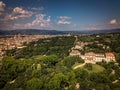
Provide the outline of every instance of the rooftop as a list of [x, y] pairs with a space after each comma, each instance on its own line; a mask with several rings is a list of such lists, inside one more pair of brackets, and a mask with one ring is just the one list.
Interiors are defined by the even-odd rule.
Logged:
[[112, 53], [105, 53], [106, 57], [114, 57], [114, 54]]

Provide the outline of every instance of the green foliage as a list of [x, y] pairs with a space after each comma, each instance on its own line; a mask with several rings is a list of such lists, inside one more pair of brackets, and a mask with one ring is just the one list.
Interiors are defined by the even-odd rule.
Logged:
[[[100, 62], [94, 65], [92, 64], [87, 64], [84, 66], [74, 70], [71, 68], [78, 63], [80, 63], [81, 64], [85, 62], [79, 57], [72, 57], [68, 56], [70, 48], [73, 47], [75, 38], [73, 37], [54, 37], [56, 38], [43, 39], [39, 40], [36, 42], [32, 42], [22, 49], [15, 49], [10, 51], [6, 51], [8, 56], [3, 58], [2, 62], [2, 66], [0, 72], [0, 90], [66, 90], [64, 89], [72, 90], [76, 90], [76, 83], [80, 83], [80, 87], [77, 89], [84, 90], [119, 90], [120, 88], [120, 80], [119, 82], [120, 74], [120, 66], [112, 62], [108, 63], [104, 62]], [[117, 38], [120, 38], [120, 34], [106, 34], [104, 35], [100, 35], [100, 37], [96, 37], [96, 35], [84, 36], [77, 38], [81, 41], [88, 42], [94, 42], [94, 45], [87, 45], [86, 51], [85, 50], [84, 52], [85, 48], [83, 50], [83, 54], [88, 50], [89, 51], [92, 47], [91, 51], [98, 52], [105, 52], [107, 51], [106, 47], [108, 46], [111, 47], [107, 50], [114, 52], [115, 53], [117, 62], [120, 62], [119, 41]], [[102, 47], [97, 45], [99, 43], [105, 45], [105, 49], [102, 49]], [[112, 83], [116, 80], [118, 80], [118, 82]], [[116, 73], [111, 73], [114, 71]], [[97, 41], [98, 43], [95, 42]]]
[[42, 84], [43, 84], [41, 80], [38, 78], [34, 78], [33, 76], [33, 78], [27, 81], [27, 90], [40, 90], [42, 88]]
[[93, 68], [91, 63], [87, 63], [87, 65], [86, 63], [84, 67], [88, 70], [92, 70], [92, 68]]
[[68, 67], [69, 68], [70, 68], [76, 63], [84, 63], [84, 60], [79, 57], [75, 56], [71, 57], [66, 57], [63, 61], [64, 65]]
[[36, 55], [48, 55], [55, 54], [60, 57], [63, 57], [69, 55], [69, 51], [73, 45], [75, 40], [75, 38], [71, 36], [72, 37], [58, 37], [43, 39], [41, 39], [36, 42], [32, 42], [27, 45], [28, 46], [22, 49], [16, 49], [10, 50], [6, 52], [6, 55], [11, 56], [11, 55], [18, 59], [19, 58], [29, 58]]
[[88, 76], [88, 72], [86, 70], [82, 69], [78, 69], [80, 68], [74, 70], [74, 71], [78, 82], [86, 80]]
[[84, 51], [87, 52], [91, 52], [100, 53], [104, 53], [105, 51], [103, 48], [103, 46], [99, 46], [95, 43], [91, 44], [86, 45]]
[[99, 73], [104, 71], [106, 69], [104, 67], [100, 66], [101, 65], [87, 63], [87, 64], [84, 65], [86, 66], [82, 67], [90, 73]]
[[43, 63], [48, 65], [49, 66], [55, 66], [55, 65], [58, 61], [59, 60], [57, 56], [55, 55], [50, 55], [48, 56], [44, 56], [39, 59], [43, 62]]
[[95, 38], [94, 34], [93, 36], [82, 36], [78, 37], [78, 40], [82, 42], [93, 42]]
[[53, 78], [52, 76], [52, 78], [48, 83], [47, 85], [46, 83], [46, 89], [49, 90], [59, 90], [67, 88], [71, 89], [69, 88], [74, 88], [71, 86], [75, 85], [76, 81], [74, 72], [69, 72], [65, 75], [62, 73], [55, 74]]
[[64, 74], [60, 73], [57, 74], [48, 82], [47, 87], [48, 89], [46, 90], [59, 90], [63, 88], [67, 85], [67, 78]]
[[2, 59], [2, 63], [4, 67], [4, 69], [7, 69], [11, 67], [15, 62], [14, 63], [14, 58], [10, 57], [5, 57]]

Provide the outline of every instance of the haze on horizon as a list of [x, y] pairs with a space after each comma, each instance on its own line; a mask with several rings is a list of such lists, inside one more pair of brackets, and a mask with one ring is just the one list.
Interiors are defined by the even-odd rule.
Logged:
[[111, 29], [120, 28], [120, 0], [0, 0], [0, 30], [22, 29], [38, 29], [57, 30], [94, 30]]

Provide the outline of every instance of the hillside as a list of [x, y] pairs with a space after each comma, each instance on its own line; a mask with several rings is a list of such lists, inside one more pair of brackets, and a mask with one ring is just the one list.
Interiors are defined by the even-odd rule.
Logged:
[[10, 35], [21, 34], [25, 35], [23, 34], [28, 35], [41, 35], [39, 34], [52, 35], [63, 34], [65, 33], [61, 31], [51, 30], [42, 30], [32, 29], [28, 29], [26, 30], [0, 30], [0, 35]]
[[[120, 65], [119, 67], [120, 61], [120, 45], [119, 47], [120, 39], [119, 41], [120, 34], [103, 34], [98, 37], [94, 35], [85, 36], [81, 36], [77, 39], [81, 39], [86, 42], [89, 41], [93, 41], [97, 40], [102, 43], [109, 46], [109, 48], [108, 48], [110, 51], [115, 53], [117, 63], [111, 62], [107, 63], [105, 62], [101, 62], [94, 64], [92, 64], [88, 63], [81, 67], [74, 69], [72, 68], [77, 64], [83, 64], [84, 60], [79, 57], [75, 56], [69, 56], [69, 51], [74, 45], [75, 37], [72, 36], [68, 37], [57, 37], [45, 39], [41, 39], [36, 42], [32, 42], [26, 45], [27, 47], [20, 49], [7, 50], [6, 55], [7, 56], [2, 59], [2, 66], [0, 69], [0, 90], [67, 90], [116, 90], [120, 90]], [[96, 50], [99, 48], [97, 47], [90, 47], [95, 49]], [[107, 41], [109, 40], [110, 42]]]
[[120, 33], [120, 29], [116, 29], [106, 30], [71, 30], [73, 31], [68, 30], [64, 31], [56, 30], [46, 30], [32, 29], [24, 29], [20, 30], [0, 30], [0, 35], [11, 35], [20, 34], [25, 35], [23, 34], [28, 35], [37, 35], [42, 34], [47, 35], [51, 35], [66, 34], [95, 34], [110, 33]]

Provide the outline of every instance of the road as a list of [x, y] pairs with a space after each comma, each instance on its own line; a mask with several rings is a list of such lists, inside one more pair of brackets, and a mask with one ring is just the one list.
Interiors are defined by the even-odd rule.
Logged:
[[87, 63], [83, 63], [83, 64], [78, 65], [73, 68], [74, 69], [76, 69], [85, 65]]

